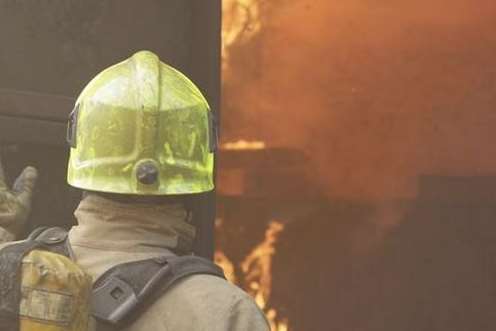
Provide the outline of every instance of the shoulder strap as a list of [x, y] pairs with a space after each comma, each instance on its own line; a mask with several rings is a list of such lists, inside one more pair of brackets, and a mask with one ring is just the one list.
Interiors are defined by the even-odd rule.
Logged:
[[94, 284], [92, 303], [92, 313], [100, 323], [98, 330], [105, 329], [109, 330], [114, 329], [119, 330], [136, 319], [144, 309], [158, 298], [157, 293], [162, 294], [179, 280], [194, 274], [208, 274], [226, 279], [222, 269], [208, 260], [194, 256], [168, 256], [158, 258], [139, 261], [122, 264], [110, 269], [98, 279]]
[[30, 239], [40, 243], [39, 249], [47, 250], [48, 251], [66, 256], [66, 257], [70, 258], [70, 251], [69, 244], [67, 239], [68, 235], [68, 231], [64, 229], [57, 227], [47, 228], [39, 232], [35, 237]]
[[65, 243], [67, 236], [67, 231], [60, 228], [43, 228], [34, 231], [26, 240], [17, 242], [9, 245], [0, 250], [0, 325], [7, 330], [19, 330], [19, 310], [21, 299], [21, 279], [20, 270], [23, 258], [29, 253], [36, 249], [42, 249], [56, 252], [68, 256], [67, 248]]

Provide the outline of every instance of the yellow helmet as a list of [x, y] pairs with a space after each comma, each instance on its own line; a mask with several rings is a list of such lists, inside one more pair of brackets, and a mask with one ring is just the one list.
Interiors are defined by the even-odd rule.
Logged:
[[162, 62], [153, 52], [142, 51], [135, 54], [130, 58], [107, 69], [96, 76], [82, 91], [70, 116], [68, 130], [68, 139], [71, 149], [68, 171], [68, 184], [86, 190], [114, 193], [146, 195], [162, 195], [191, 194], [209, 191], [214, 188], [213, 181], [214, 152], [216, 145], [216, 131], [212, 113], [206, 100], [194, 83], [177, 70]]

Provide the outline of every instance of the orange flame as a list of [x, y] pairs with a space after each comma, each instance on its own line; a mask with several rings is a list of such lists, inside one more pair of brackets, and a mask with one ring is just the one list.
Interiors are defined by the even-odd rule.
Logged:
[[254, 141], [238, 140], [240, 141], [232, 142], [228, 142], [222, 145], [222, 148], [228, 150], [257, 150], [263, 149], [267, 148], [265, 142], [261, 141]]
[[[254, 299], [257, 304], [264, 312], [270, 325], [272, 331], [288, 331], [288, 322], [287, 318], [279, 318], [277, 310], [268, 305], [272, 289], [272, 257], [276, 254], [275, 245], [281, 232], [284, 230], [284, 224], [277, 221], [272, 221], [266, 230], [264, 241], [255, 247], [249, 255], [241, 262], [240, 266], [244, 276], [245, 289]], [[232, 262], [226, 256], [223, 252], [217, 250], [215, 254], [215, 262], [223, 268], [228, 279], [234, 283], [239, 285], [235, 272], [235, 268]]]
[[272, 258], [275, 253], [274, 243], [275, 245], [279, 234], [284, 228], [284, 224], [275, 221], [270, 223], [265, 235], [265, 240], [254, 249], [250, 255], [245, 258], [241, 265], [241, 269], [246, 276], [246, 280], [249, 285], [249, 290], [254, 296], [257, 303], [262, 309], [266, 308], [267, 299], [270, 297], [272, 285]]
[[278, 239], [279, 234], [284, 230], [284, 224], [273, 220], [269, 225], [265, 233], [265, 240], [254, 249], [244, 260], [241, 264], [241, 268], [245, 276], [246, 283], [248, 284], [248, 292], [254, 297], [256, 302], [265, 313], [273, 331], [282, 331], [287, 330], [288, 323], [286, 319], [278, 320], [277, 311], [267, 306], [267, 303], [270, 297], [272, 288], [272, 258], [276, 252], [274, 246]]
[[235, 269], [233, 264], [222, 251], [218, 250], [216, 250], [214, 255], [214, 259], [215, 263], [221, 267], [224, 271], [226, 277], [229, 282], [236, 284], [238, 283], [237, 278], [235, 274]]
[[[273, 220], [269, 225], [265, 233], [265, 240], [257, 246], [239, 265], [244, 275], [244, 286], [248, 293], [253, 296], [256, 302], [264, 312], [273, 331], [288, 331], [288, 325], [287, 318], [278, 318], [277, 310], [268, 306], [272, 288], [272, 258], [276, 252], [274, 247], [279, 235], [284, 229], [284, 224]], [[223, 0], [222, 5], [223, 14], [222, 33], [222, 68], [224, 79], [229, 78], [231, 47], [246, 43], [252, 40], [262, 30], [261, 9], [261, 0]], [[236, 275], [235, 266], [222, 251], [218, 250], [215, 254], [215, 262], [223, 268], [228, 279], [236, 284], [241, 284]], [[258, 150], [266, 148], [265, 142], [259, 141], [241, 141], [226, 143], [222, 147], [228, 150]], [[217, 226], [221, 226], [222, 221], [218, 219]]]
[[261, 29], [260, 10], [260, 6], [258, 0], [223, 0], [222, 5], [223, 14], [222, 31], [222, 60], [223, 70], [225, 71], [229, 65], [230, 47], [234, 44], [247, 42], [254, 36], [259, 33]]

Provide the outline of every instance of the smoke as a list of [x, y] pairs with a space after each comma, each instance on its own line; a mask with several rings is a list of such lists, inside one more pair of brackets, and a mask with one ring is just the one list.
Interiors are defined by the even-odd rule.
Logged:
[[243, 18], [257, 21], [246, 25], [241, 34], [255, 26], [257, 31], [228, 47], [229, 58], [224, 69], [223, 140], [252, 139], [265, 140], [269, 146], [283, 146], [304, 149], [312, 159], [311, 170], [317, 180], [324, 183], [329, 196], [383, 200], [413, 197], [416, 193], [416, 178], [422, 174], [469, 175], [492, 174], [496, 172], [496, 154], [491, 143], [496, 140], [496, 70], [496, 5], [494, 1], [454, 0], [390, 0], [378, 1], [280, 0], [272, 1], [243, 1], [245, 14], [252, 8], [254, 15]]

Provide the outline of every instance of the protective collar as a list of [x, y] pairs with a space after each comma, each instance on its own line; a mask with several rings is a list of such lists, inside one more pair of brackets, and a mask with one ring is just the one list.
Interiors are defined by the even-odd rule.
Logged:
[[182, 203], [154, 204], [124, 203], [115, 201], [93, 194], [89, 194], [83, 198], [74, 214], [79, 224], [70, 230], [70, 239], [72, 244], [93, 248], [125, 251], [144, 252], [155, 251], [159, 248], [169, 249], [179, 254], [183, 254], [192, 252], [195, 235], [195, 227], [188, 223], [189, 216]]

